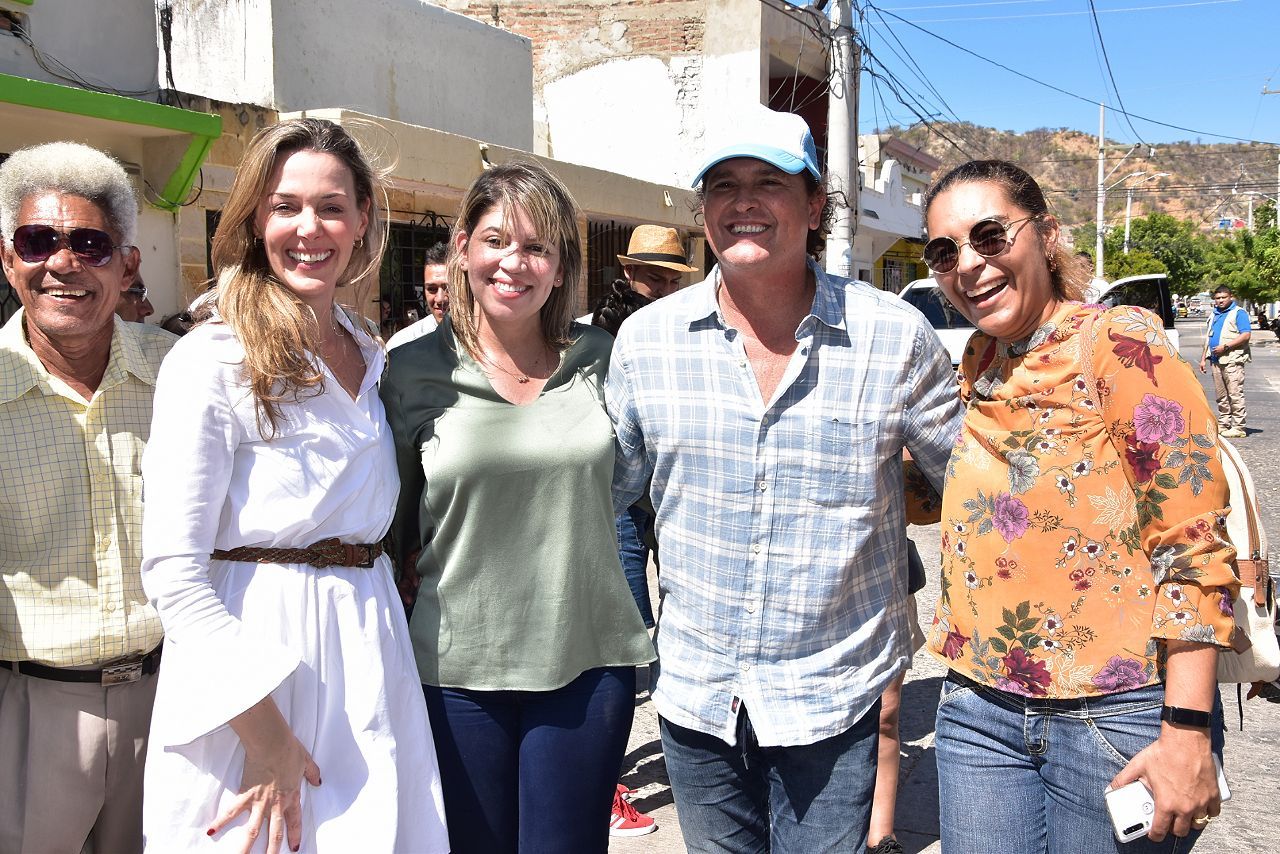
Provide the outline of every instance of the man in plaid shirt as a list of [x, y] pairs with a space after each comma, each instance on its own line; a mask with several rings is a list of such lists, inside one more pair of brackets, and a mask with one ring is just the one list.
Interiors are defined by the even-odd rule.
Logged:
[[961, 419], [949, 357], [922, 315], [891, 294], [824, 273], [810, 257], [822, 247], [829, 206], [809, 129], [800, 117], [760, 108], [737, 115], [726, 138], [711, 148], [696, 176], [708, 240], [719, 264], [706, 280], [641, 309], [619, 331], [607, 386], [607, 402], [618, 435], [614, 501], [620, 510], [637, 499], [649, 477], [663, 562], [660, 578], [659, 662], [654, 701], [661, 717], [664, 754], [689, 851], [853, 851], [866, 836], [874, 782], [880, 694], [909, 663], [902, 452], [908, 448], [930, 482], [939, 487]]

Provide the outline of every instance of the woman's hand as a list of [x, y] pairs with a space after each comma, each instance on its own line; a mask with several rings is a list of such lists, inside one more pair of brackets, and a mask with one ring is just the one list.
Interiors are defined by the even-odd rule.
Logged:
[[[1111, 783], [1113, 790], [1141, 778], [1152, 792], [1156, 810], [1148, 837], [1158, 843], [1171, 831], [1178, 837], [1186, 836], [1193, 829], [1202, 829], [1209, 823], [1203, 819], [1217, 817], [1221, 807], [1216, 770], [1212, 757], [1210, 730], [1163, 722], [1158, 739], [1136, 755]], [[1214, 708], [1216, 693], [1217, 648], [1212, 645], [1169, 639], [1165, 644], [1167, 656], [1164, 704], [1183, 708], [1208, 711]]]
[[239, 794], [230, 807], [209, 827], [208, 836], [216, 835], [243, 812], [249, 811], [249, 819], [242, 854], [249, 854], [266, 823], [268, 854], [278, 854], [286, 837], [291, 851], [298, 852], [302, 839], [300, 794], [303, 779], [315, 787], [321, 784], [319, 768], [292, 732], [272, 699], [267, 697], [230, 722], [245, 747], [245, 761]]
[[1111, 788], [1115, 789], [1139, 779], [1144, 780], [1154, 799], [1156, 810], [1148, 837], [1155, 842], [1162, 841], [1171, 830], [1175, 836], [1184, 837], [1192, 830], [1202, 829], [1208, 822], [1194, 820], [1218, 816], [1221, 806], [1215, 766], [1212, 756], [1209, 733], [1205, 730], [1175, 726], [1165, 723], [1158, 739], [1136, 755], [1111, 782]]
[[417, 562], [422, 549], [416, 549], [407, 557], [400, 569], [396, 582], [397, 588], [407, 613], [411, 611], [416, 601], [421, 581], [421, 577], [417, 569]]

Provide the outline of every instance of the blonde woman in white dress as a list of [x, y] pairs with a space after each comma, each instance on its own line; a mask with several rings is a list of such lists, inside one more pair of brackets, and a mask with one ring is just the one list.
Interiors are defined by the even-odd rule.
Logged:
[[149, 851], [439, 852], [448, 851], [436, 755], [401, 606], [381, 542], [390, 524], [399, 488], [393, 446], [376, 388], [385, 355], [380, 345], [335, 302], [335, 290], [377, 273], [384, 235], [375, 200], [379, 180], [348, 133], [331, 122], [303, 118], [260, 131], [245, 154], [213, 243], [218, 282], [215, 314], [180, 341], [158, 376], [152, 441], [145, 455], [144, 584], [165, 625], [166, 637], [145, 778], [144, 831]]

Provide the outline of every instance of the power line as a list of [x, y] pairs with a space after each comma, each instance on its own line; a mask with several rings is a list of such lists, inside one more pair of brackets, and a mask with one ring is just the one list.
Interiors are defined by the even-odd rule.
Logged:
[[[963, 23], [1053, 17], [1073, 17], [1088, 14], [1082, 11], [1059, 11], [1057, 12], [1038, 12], [1008, 15], [973, 16], [960, 18], [926, 19], [917, 23], [948, 23], [959, 22]], [[1180, 2], [1154, 6], [1132, 7], [1101, 10], [1106, 14], [1156, 11], [1168, 9], [1227, 4], [1242, 2], [1242, 0], [1192, 0], [1192, 2]]]
[[1094, 0], [1088, 0], [1094, 29], [1102, 55], [1112, 90], [1120, 107], [1120, 111], [1131, 131], [1140, 143], [1146, 144], [1130, 119], [1117, 85], [1097, 17], [1097, 12]]
[[[1038, 79], [975, 52], [893, 13], [868, 3], [869, 7], [975, 58], [1000, 68], [1018, 77], [1069, 97], [1096, 106], [1102, 106], [1099, 102]], [[1160, 126], [1193, 134], [1243, 142], [1252, 142], [1274, 146], [1275, 142], [1249, 139], [1189, 128], [1161, 121], [1126, 111], [1111, 108], [1113, 112], [1120, 112], [1128, 118], [1136, 119]], [[1231, 0], [1212, 0], [1212, 2], [1231, 2]]]

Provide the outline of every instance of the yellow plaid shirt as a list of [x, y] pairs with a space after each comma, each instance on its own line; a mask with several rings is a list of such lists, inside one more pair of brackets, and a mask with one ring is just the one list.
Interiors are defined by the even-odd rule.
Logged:
[[64, 382], [49, 374], [26, 341], [22, 310], [0, 330], [0, 660], [29, 660], [60, 667], [97, 665], [151, 650], [163, 639], [160, 620], [145, 598], [140, 577], [142, 508], [141, 457], [150, 426], [155, 379], [161, 362], [176, 338], [165, 331], [115, 319], [109, 362], [96, 394], [87, 403]]

